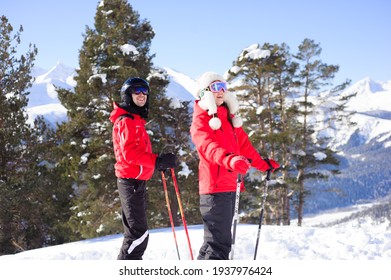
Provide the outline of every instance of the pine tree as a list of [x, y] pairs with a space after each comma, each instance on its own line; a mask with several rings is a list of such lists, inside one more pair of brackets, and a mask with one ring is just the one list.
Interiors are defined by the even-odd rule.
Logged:
[[29, 92], [27, 90], [32, 85], [32, 78], [30, 73], [37, 51], [36, 47], [30, 44], [27, 53], [17, 57], [17, 48], [21, 41], [22, 25], [14, 35], [13, 28], [5, 16], [1, 16], [0, 35], [0, 226], [0, 254], [7, 253], [12, 253], [25, 248], [25, 244], [21, 244], [19, 237], [24, 230], [23, 226], [23, 222], [20, 215], [22, 212], [18, 203], [20, 195], [23, 194], [24, 188], [22, 175], [27, 167], [26, 149], [25, 144], [29, 136], [29, 127], [26, 122], [27, 118], [25, 108], [27, 105]]
[[[290, 225], [290, 215], [291, 185], [292, 179], [289, 172], [292, 168], [290, 165], [291, 153], [291, 149], [295, 141], [295, 134], [297, 126], [296, 115], [296, 111], [289, 100], [293, 98], [291, 89], [295, 84], [294, 76], [297, 70], [298, 64], [292, 61], [292, 56], [289, 51], [289, 47], [284, 43], [279, 46], [274, 45], [271, 56], [273, 58], [270, 62], [272, 65], [270, 74], [272, 78], [270, 85], [270, 90], [273, 94], [273, 99], [276, 106], [270, 106], [270, 119], [274, 119], [273, 130], [270, 130], [266, 139], [269, 144], [274, 155], [278, 155], [278, 161], [284, 167], [278, 172], [281, 173], [278, 186], [272, 186], [270, 192], [272, 196], [274, 204], [273, 218], [275, 224], [280, 225]], [[267, 215], [266, 218], [273, 219]]]
[[[286, 100], [289, 93], [289, 89], [292, 85], [292, 74], [295, 70], [296, 65], [290, 62], [289, 48], [284, 44], [280, 46], [265, 43], [261, 48], [257, 43], [243, 50], [235, 61], [229, 73], [228, 81], [236, 81], [237, 86], [232, 89], [238, 92], [238, 97], [242, 105], [241, 113], [245, 120], [245, 128], [248, 132], [251, 141], [263, 157], [271, 157], [282, 163], [286, 163], [289, 159], [289, 145], [292, 141], [289, 131], [291, 130], [293, 117], [289, 116]], [[289, 224], [289, 211], [288, 184], [280, 183], [272, 187], [268, 193], [266, 223]], [[263, 192], [261, 178], [257, 176], [247, 183], [247, 191], [243, 196], [243, 206], [248, 214], [244, 220], [255, 222], [258, 218]], [[284, 170], [282, 183], [287, 180], [287, 174]]]
[[[235, 80], [237, 85], [230, 90], [237, 92], [237, 97], [241, 104], [240, 114], [244, 120], [244, 128], [247, 132], [251, 141], [256, 149], [265, 156], [269, 156], [269, 151], [266, 151], [265, 137], [268, 133], [267, 122], [265, 118], [266, 110], [263, 110], [266, 106], [268, 95], [268, 85], [269, 79], [268, 62], [271, 53], [269, 49], [263, 49], [258, 44], [254, 44], [243, 50], [233, 64], [233, 66], [229, 72], [228, 80], [233, 85]], [[240, 207], [248, 214], [240, 219], [243, 222], [256, 222], [262, 194], [258, 189], [262, 189], [260, 185], [262, 180], [257, 171], [256, 176], [248, 176], [245, 178], [246, 192], [242, 196]]]
[[73, 240], [73, 235], [69, 228], [65, 226], [70, 214], [70, 199], [69, 195], [72, 191], [71, 185], [68, 182], [68, 178], [62, 176], [61, 171], [57, 166], [57, 157], [55, 153], [57, 145], [57, 141], [54, 129], [47, 124], [43, 117], [37, 117], [24, 144], [26, 148], [25, 151], [24, 172], [20, 176], [23, 181], [20, 194], [15, 202], [20, 205], [20, 217], [23, 222], [23, 232], [18, 235], [19, 240], [18, 244], [24, 244], [24, 248], [29, 249], [44, 247], [48, 245], [59, 244]]
[[[249, 132], [250, 139], [263, 157], [271, 156], [285, 167], [281, 170], [282, 176], [277, 180], [278, 184], [269, 189], [265, 217], [266, 223], [290, 225], [291, 206], [293, 198], [299, 218], [299, 224], [301, 224], [305, 198], [310, 193], [309, 188], [304, 186], [310, 184], [311, 179], [325, 179], [329, 175], [338, 172], [338, 159], [335, 152], [331, 147], [332, 139], [319, 129], [337, 128], [336, 122], [349, 126], [351, 113], [345, 112], [346, 103], [352, 96], [341, 96], [340, 93], [348, 86], [349, 81], [327, 90], [326, 86], [331, 85], [331, 81], [338, 70], [338, 66], [324, 64], [314, 58], [320, 55], [321, 49], [313, 41], [306, 39], [300, 47], [300, 53], [294, 57], [289, 53], [289, 48], [285, 43], [279, 46], [266, 43], [261, 48], [257, 43], [243, 50], [239, 56], [234, 62], [229, 74], [228, 80], [233, 82], [235, 90], [241, 103], [241, 113], [245, 121], [245, 129]], [[246, 211], [243, 221], [250, 221], [254, 222], [257, 217], [262, 193], [259, 176], [251, 174], [247, 178], [248, 191], [243, 196], [242, 209]], [[317, 114], [320, 107], [327, 112], [327, 116], [316, 121]], [[319, 89], [329, 93], [322, 95]]]
[[[68, 111], [69, 121], [58, 128], [58, 135], [62, 137], [61, 149], [64, 154], [60, 163], [72, 180], [75, 193], [73, 212], [70, 222], [71, 228], [83, 238], [110, 234], [122, 231], [120, 215], [120, 203], [118, 198], [114, 166], [114, 157], [111, 134], [112, 126], [108, 119], [114, 101], [119, 102], [119, 91], [123, 83], [128, 77], [137, 76], [148, 80], [151, 88], [149, 99], [150, 112], [146, 126], [151, 138], [153, 153], [170, 152], [167, 148], [173, 141], [172, 119], [177, 115], [170, 106], [170, 102], [165, 95], [165, 89], [168, 83], [167, 76], [164, 70], [153, 67], [152, 60], [154, 56], [149, 54], [150, 45], [154, 35], [151, 25], [147, 20], [141, 20], [139, 15], [125, 0], [109, 0], [98, 5], [95, 20], [95, 29], [87, 28], [79, 58], [80, 67], [75, 78], [77, 85], [73, 91], [59, 89], [59, 99]], [[149, 218], [151, 227], [161, 226], [166, 214], [162, 183], [158, 173], [148, 182]]]
[[298, 225], [302, 224], [304, 205], [306, 198], [311, 192], [308, 186], [308, 182], [312, 179], [324, 179], [333, 174], [338, 173], [338, 169], [339, 161], [335, 151], [329, 145], [331, 140], [327, 134], [322, 134], [319, 130], [319, 124], [348, 120], [350, 114], [343, 112], [347, 102], [351, 96], [344, 96], [335, 101], [335, 105], [323, 108], [328, 110], [329, 116], [320, 120], [317, 119], [317, 108], [321, 107], [327, 100], [322, 100], [321, 93], [329, 91], [333, 95], [337, 95], [346, 88], [350, 81], [347, 81], [330, 89], [332, 84], [332, 80], [339, 69], [339, 65], [329, 65], [318, 59], [322, 51], [320, 45], [309, 39], [304, 39], [302, 43], [299, 47], [299, 51], [295, 56], [300, 65], [300, 71], [298, 75], [298, 89], [297, 93], [299, 101], [297, 104], [298, 111], [300, 118], [300, 125], [299, 132], [296, 139], [298, 146], [292, 160], [297, 167], [297, 186], [295, 206], [298, 217]]
[[201, 217], [199, 213], [198, 177], [198, 166], [199, 160], [190, 136], [189, 130], [192, 120], [192, 111], [189, 101], [183, 101], [175, 111], [175, 132], [174, 136], [176, 143], [176, 152], [179, 156], [180, 165], [177, 174], [178, 183], [181, 195], [186, 220], [188, 224], [198, 224], [202, 223]]
[[16, 57], [17, 45], [21, 43], [20, 37], [23, 30], [22, 26], [17, 33], [12, 35], [13, 28], [8, 22], [7, 18], [3, 16], [1, 20], [0, 55], [0, 112], [0, 200], [0, 254], [11, 253], [37, 248], [70, 240], [70, 233], [64, 225], [68, 219], [69, 211], [69, 191], [63, 183], [64, 181], [59, 171], [56, 167], [56, 157], [54, 153], [57, 142], [55, 138], [53, 129], [49, 127], [42, 117], [38, 117], [31, 126], [27, 121], [26, 107], [28, 102], [28, 89], [32, 84], [33, 80], [30, 73], [37, 53], [37, 48], [30, 44], [28, 52], [19, 58]]
[[[164, 125], [168, 134], [159, 136], [165, 141], [159, 141], [156, 146], [164, 142], [164, 146], [160, 146], [159, 150], [166, 152], [172, 152], [178, 156], [179, 166], [175, 171], [183, 207], [185, 217], [188, 224], [201, 222], [199, 212], [198, 179], [198, 160], [195, 156], [194, 150], [194, 146], [191, 141], [189, 130], [191, 123], [191, 116], [190, 101], [169, 100], [171, 105], [161, 110], [165, 112], [162, 119], [166, 118]], [[154, 183], [160, 191], [154, 193], [154, 204], [149, 206], [151, 210], [150, 225], [156, 227], [165, 227], [170, 226], [167, 211], [160, 211], [166, 208], [165, 202], [162, 190], [161, 174], [158, 174], [158, 178], [154, 177]], [[174, 224], [179, 226], [180, 216], [179, 207], [174, 189], [173, 181], [171, 177], [170, 172], [166, 173], [169, 177], [167, 180], [169, 195], [171, 203], [171, 209], [174, 215]]]

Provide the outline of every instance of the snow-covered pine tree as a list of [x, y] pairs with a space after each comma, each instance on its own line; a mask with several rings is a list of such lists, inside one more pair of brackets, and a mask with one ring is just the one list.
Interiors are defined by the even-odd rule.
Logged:
[[[289, 95], [289, 88], [293, 85], [292, 76], [297, 64], [291, 62], [288, 45], [282, 44], [281, 46], [265, 43], [261, 48], [259, 44], [254, 44], [244, 49], [234, 62], [227, 79], [235, 85], [233, 89], [237, 94], [241, 104], [241, 114], [245, 121], [244, 129], [248, 132], [251, 141], [263, 157], [271, 157], [285, 165], [289, 160], [289, 145], [294, 137], [290, 133], [294, 123], [293, 112], [288, 110], [287, 99]], [[290, 214], [288, 191], [288, 186], [285, 182], [288, 178], [286, 170], [282, 170], [282, 182], [274, 186], [268, 191], [267, 209], [265, 217], [267, 223], [284, 224], [289, 224]], [[243, 220], [256, 222], [259, 216], [260, 207], [263, 189], [259, 176], [250, 176], [247, 180], [247, 191], [243, 196], [243, 208], [247, 214]]]
[[[168, 82], [161, 71], [153, 68], [152, 60], [153, 56], [149, 52], [154, 33], [150, 24], [147, 20], [141, 20], [139, 14], [124, 0], [107, 0], [101, 1], [97, 8], [94, 28], [87, 27], [82, 47], [79, 54], [79, 67], [75, 79], [77, 83], [74, 92], [63, 89], [59, 89], [59, 99], [68, 111], [69, 122], [60, 125], [57, 131], [62, 140], [61, 148], [63, 153], [63, 157], [60, 163], [67, 171], [68, 176], [73, 179], [73, 186], [75, 190], [74, 211], [70, 224], [74, 231], [84, 238], [115, 233], [122, 230], [119, 210], [120, 206], [117, 193], [116, 180], [113, 167], [114, 159], [111, 136], [112, 128], [108, 118], [112, 108], [113, 101], [119, 101], [119, 91], [124, 81], [129, 77], [138, 76], [149, 80], [151, 87], [149, 125], [153, 142], [158, 142], [157, 133], [162, 127], [154, 124], [154, 120], [161, 118], [162, 112], [158, 108], [166, 103], [165, 99], [164, 90]], [[165, 201], [162, 195], [161, 200]]]
[[[352, 96], [339, 96], [349, 83], [349, 80], [328, 90], [335, 73], [339, 70], [338, 66], [324, 64], [315, 58], [320, 55], [321, 49], [312, 40], [306, 39], [299, 47], [300, 53], [293, 58], [286, 44], [276, 45], [264, 44], [261, 48], [258, 44], [254, 44], [243, 50], [230, 69], [228, 79], [234, 86], [241, 104], [241, 113], [244, 118], [244, 127], [248, 132], [251, 140], [262, 156], [268, 156], [274, 158], [283, 165], [281, 180], [269, 190], [267, 209], [265, 217], [266, 223], [271, 223], [288, 225], [290, 221], [291, 207], [291, 200], [295, 197], [294, 204], [301, 224], [305, 200], [310, 188], [304, 186], [312, 179], [322, 179], [338, 171], [338, 162], [336, 152], [331, 149], [330, 144], [332, 140], [322, 131], [334, 126], [338, 122], [349, 126], [351, 113], [344, 110], [347, 102]], [[243, 195], [242, 207], [245, 213], [243, 221], [250, 220], [254, 222], [258, 212], [262, 192], [259, 178], [255, 176], [247, 176], [248, 192]], [[321, 119], [317, 118], [317, 110], [320, 106], [324, 106], [322, 112], [327, 112]]]

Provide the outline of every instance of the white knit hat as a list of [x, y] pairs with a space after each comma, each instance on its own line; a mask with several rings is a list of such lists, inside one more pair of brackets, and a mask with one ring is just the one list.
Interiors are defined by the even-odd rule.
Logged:
[[[198, 80], [199, 89], [197, 93], [197, 97], [201, 100], [197, 103], [201, 108], [207, 111], [210, 116], [212, 116], [209, 122], [210, 127], [214, 130], [220, 129], [221, 125], [221, 120], [217, 118], [216, 114], [217, 112], [217, 106], [215, 102], [214, 96], [212, 92], [208, 90], [205, 90], [212, 82], [217, 81], [221, 81], [226, 83], [226, 80], [220, 75], [216, 73], [212, 72], [205, 72]], [[243, 122], [240, 116], [235, 115], [239, 110], [239, 104], [236, 97], [233, 93], [227, 91], [224, 95], [224, 102], [226, 103], [231, 114], [234, 114], [232, 121], [234, 127], [242, 127]]]

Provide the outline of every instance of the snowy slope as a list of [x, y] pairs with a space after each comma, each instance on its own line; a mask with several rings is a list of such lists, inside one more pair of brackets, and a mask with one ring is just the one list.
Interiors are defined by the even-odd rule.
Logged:
[[[288, 227], [280, 226], [262, 226], [257, 259], [264, 260], [391, 260], [391, 221], [386, 219], [373, 220], [369, 215], [359, 214], [374, 206], [374, 204], [365, 204], [335, 211], [329, 211], [313, 216], [304, 217], [304, 226], [298, 227], [293, 225]], [[5, 260], [115, 260], [122, 242], [122, 235], [119, 234], [28, 251], [13, 255], [0, 256], [0, 261]], [[150, 241], [144, 256], [145, 260], [178, 260], [171, 228], [150, 230]], [[252, 260], [258, 228], [258, 225], [239, 224], [237, 232], [235, 259], [240, 260]], [[201, 225], [188, 226], [194, 257], [196, 257], [203, 240], [203, 230]], [[181, 260], [190, 260], [185, 233], [182, 227], [177, 227], [176, 232], [180, 252]], [[352, 214], [357, 214], [354, 218], [348, 219]], [[375, 205], [381, 205], [380, 201]], [[345, 217], [346, 221], [341, 222]]]

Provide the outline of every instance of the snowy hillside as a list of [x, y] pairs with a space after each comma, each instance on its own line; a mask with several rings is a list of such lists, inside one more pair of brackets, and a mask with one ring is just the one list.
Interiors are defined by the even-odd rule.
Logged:
[[[382, 201], [372, 204], [367, 204], [326, 212], [313, 216], [305, 216], [303, 227], [292, 226], [287, 227], [262, 225], [257, 260], [391, 260], [391, 217], [376, 218], [376, 213], [390, 211], [389, 203]], [[13, 255], [0, 256], [0, 262], [6, 260], [112, 260], [116, 259], [122, 240], [122, 234], [119, 234], [28, 251]], [[150, 241], [144, 256], [144, 260], [177, 260], [178, 258], [171, 228], [150, 230]], [[239, 224], [237, 232], [235, 259], [240, 260], [253, 260], [258, 225]], [[203, 239], [203, 229], [201, 225], [188, 226], [193, 254], [196, 258]], [[181, 260], [189, 260], [190, 258], [187, 241], [183, 227], [177, 227], [176, 232]]]

